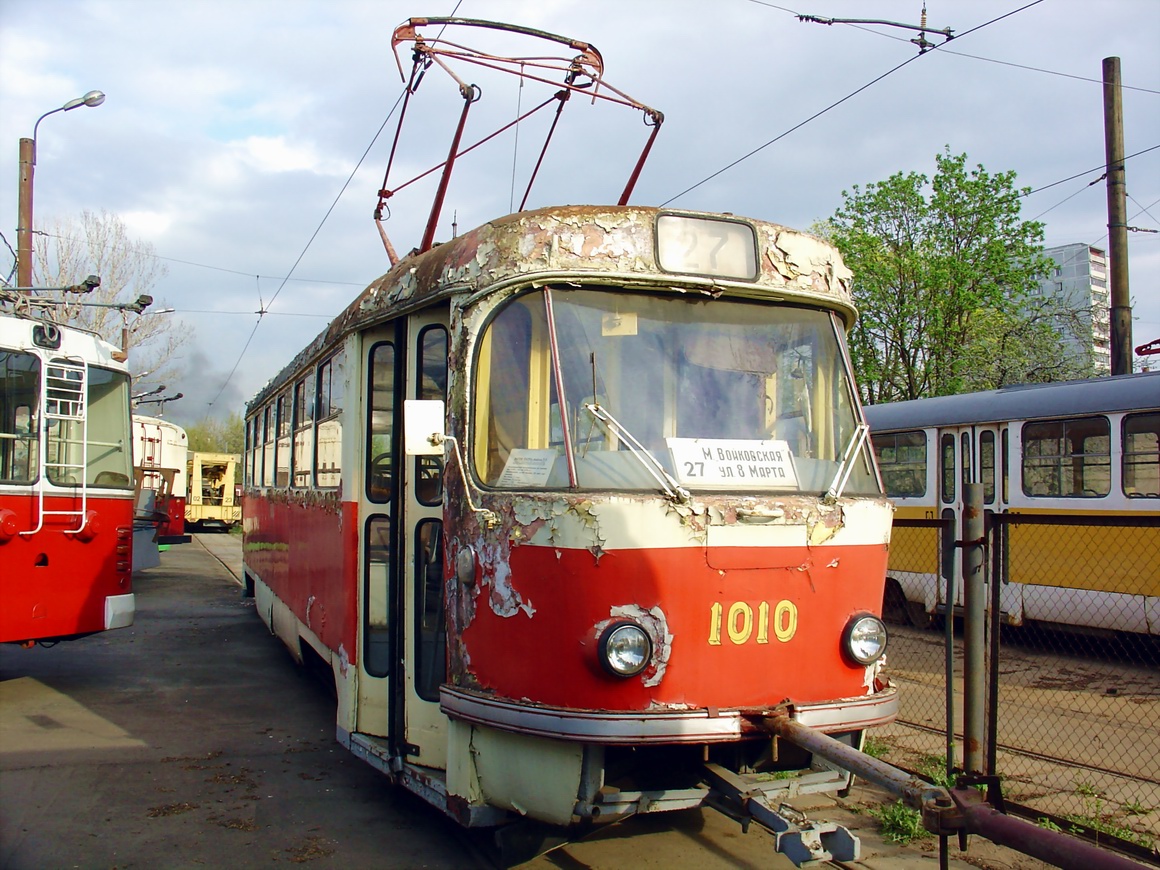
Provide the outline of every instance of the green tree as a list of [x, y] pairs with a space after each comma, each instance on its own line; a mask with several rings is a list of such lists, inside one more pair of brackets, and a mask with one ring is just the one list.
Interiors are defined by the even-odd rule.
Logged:
[[244, 446], [244, 422], [240, 413], [231, 412], [225, 420], [207, 417], [189, 426], [184, 427], [187, 435], [188, 449], [193, 452], [210, 452], [236, 454], [242, 454]]
[[[980, 165], [968, 170], [966, 155], [951, 155], [948, 149], [935, 157], [937, 170], [932, 180], [920, 172], [898, 173], [885, 180], [843, 192], [844, 203], [825, 224], [825, 234], [838, 246], [852, 272], [859, 319], [851, 335], [851, 352], [864, 401], [870, 404], [960, 392], [987, 384], [988, 353], [1007, 347], [1031, 348], [1019, 344], [1017, 325], [1022, 328], [1030, 293], [1051, 262], [1042, 254], [1043, 224], [1020, 219], [1020, 190], [1014, 187], [1015, 172], [990, 174]], [[1037, 339], [1053, 328], [1051, 319], [1040, 318]], [[996, 333], [1007, 336], [1005, 343], [992, 337]]]

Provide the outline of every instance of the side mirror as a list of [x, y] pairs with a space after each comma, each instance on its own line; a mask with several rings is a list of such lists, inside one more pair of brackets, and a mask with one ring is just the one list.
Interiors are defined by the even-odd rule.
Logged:
[[445, 403], [441, 400], [417, 400], [409, 399], [404, 401], [404, 451], [407, 456], [426, 455], [442, 456], [444, 452]]

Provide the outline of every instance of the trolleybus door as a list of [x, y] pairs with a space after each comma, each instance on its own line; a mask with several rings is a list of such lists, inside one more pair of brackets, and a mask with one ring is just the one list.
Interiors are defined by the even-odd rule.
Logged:
[[[400, 458], [405, 467], [403, 478], [399, 573], [403, 586], [403, 615], [401, 622], [403, 683], [395, 688], [400, 692], [402, 708], [400, 719], [405, 753], [416, 764], [443, 769], [446, 765], [446, 716], [439, 710], [439, 689], [446, 676], [446, 642], [443, 579], [443, 473], [441, 456], [409, 456]], [[442, 307], [410, 316], [407, 327], [406, 398], [447, 400], [448, 308]]]

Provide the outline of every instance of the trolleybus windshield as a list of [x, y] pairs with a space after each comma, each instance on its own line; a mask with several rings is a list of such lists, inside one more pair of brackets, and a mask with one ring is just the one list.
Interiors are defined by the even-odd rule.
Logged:
[[[475, 369], [474, 470], [484, 484], [500, 488], [658, 490], [658, 463], [668, 478], [686, 488], [821, 493], [829, 487], [859, 429], [852, 390], [833, 317], [827, 311], [726, 299], [554, 287], [530, 292], [509, 301], [488, 323], [479, 341]], [[878, 486], [865, 448], [855, 458], [846, 493], [878, 493]]]
[[[0, 482], [34, 483], [45, 473], [50, 483], [66, 486], [84, 484], [97, 487], [128, 488], [132, 486], [132, 461], [129, 434], [129, 379], [127, 375], [96, 367], [88, 367], [84, 401], [67, 409], [52, 390], [47, 398], [52, 414], [46, 414], [41, 394], [43, 361], [38, 355], [16, 351], [0, 351]], [[40, 426], [45, 426], [45, 457], [40, 456]]]

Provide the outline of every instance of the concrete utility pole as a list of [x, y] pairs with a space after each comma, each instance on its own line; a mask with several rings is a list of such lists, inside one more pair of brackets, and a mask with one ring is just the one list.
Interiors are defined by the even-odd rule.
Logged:
[[17, 249], [17, 288], [29, 288], [32, 284], [33, 228], [33, 196], [36, 159], [36, 140], [39, 123], [50, 115], [60, 112], [67, 112], [82, 106], [97, 107], [105, 101], [105, 93], [94, 89], [81, 97], [70, 100], [62, 106], [45, 113], [38, 118], [34, 125], [32, 138], [20, 138], [19, 143], [19, 167]]
[[1110, 339], [1111, 375], [1132, 373], [1132, 329], [1129, 291], [1126, 198], [1120, 68], [1120, 59], [1116, 57], [1103, 58], [1103, 75], [1106, 164], [1106, 180], [1108, 211], [1109, 253]]

